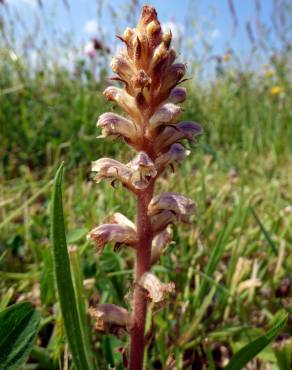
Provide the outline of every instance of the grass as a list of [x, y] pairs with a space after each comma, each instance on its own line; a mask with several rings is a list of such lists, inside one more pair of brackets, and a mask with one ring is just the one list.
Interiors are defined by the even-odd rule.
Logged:
[[[192, 81], [189, 85], [189, 99], [185, 106], [184, 119], [194, 119], [203, 125], [205, 132], [198, 145], [181, 169], [159, 182], [157, 192], [166, 189], [186, 194], [197, 202], [198, 210], [191, 228], [174, 229], [174, 241], [155, 268], [162, 281], [176, 281], [176, 293], [166, 307], [154, 316], [155, 340], [150, 341], [147, 369], [160, 369], [174, 357], [178, 369], [200, 369], [208, 361], [210, 368], [221, 369], [233, 353], [267, 329], [273, 316], [283, 308], [291, 312], [292, 182], [291, 162], [292, 158], [292, 93], [288, 75], [285, 80], [277, 72], [272, 80], [257, 73], [251, 74], [231, 69], [207, 85]], [[108, 214], [118, 210], [130, 217], [134, 214], [135, 201], [120, 186], [113, 190], [108, 183], [95, 184], [90, 179], [90, 162], [101, 156], [112, 156], [121, 160], [129, 159], [131, 155], [121, 142], [95, 140], [98, 133], [95, 124], [97, 116], [108, 109], [101, 94], [105, 81], [96, 83], [90, 71], [83, 69], [74, 78], [61, 68], [48, 73], [30, 75], [25, 65], [10, 65], [13, 73], [7, 74], [8, 63], [1, 62], [0, 96], [2, 131], [1, 139], [0, 258], [0, 304], [1, 309], [17, 301], [29, 300], [41, 311], [42, 321], [36, 345], [25, 368], [51, 369], [68, 360], [62, 322], [56, 296], [52, 272], [49, 211], [53, 177], [60, 162], [65, 160], [64, 199], [68, 245], [77, 246], [78, 255], [74, 265], [84, 277], [84, 293], [88, 304], [109, 302], [121, 305], [129, 304], [124, 299], [133, 288], [131, 278], [133, 255], [123, 248], [118, 254], [108, 245], [103, 254], [96, 256], [92, 246], [86, 239], [86, 232], [103, 221]], [[122, 369], [121, 354], [115, 351], [116, 347], [124, 345], [126, 340], [97, 334], [91, 324], [91, 338], [101, 370], [110, 364]], [[278, 342], [264, 350], [253, 363], [255, 369], [279, 369], [279, 342], [284, 347], [286, 342], [278, 337]], [[269, 88], [280, 83], [284, 90], [280, 95], [270, 96]], [[79, 259], [81, 266], [75, 266]], [[288, 333], [291, 327], [284, 329]]]

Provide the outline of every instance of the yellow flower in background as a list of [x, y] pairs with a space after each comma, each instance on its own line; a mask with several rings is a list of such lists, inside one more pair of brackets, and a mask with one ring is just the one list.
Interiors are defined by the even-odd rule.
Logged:
[[274, 70], [270, 68], [271, 69], [266, 69], [264, 73], [265, 76], [268, 77], [273, 77], [275, 75], [275, 71]]
[[276, 86], [272, 86], [269, 91], [269, 94], [273, 96], [276, 96], [283, 92], [283, 88], [281, 86], [275, 85]]
[[223, 57], [224, 62], [229, 62], [230, 61], [232, 56], [231, 55], [230, 53], [226, 53]]

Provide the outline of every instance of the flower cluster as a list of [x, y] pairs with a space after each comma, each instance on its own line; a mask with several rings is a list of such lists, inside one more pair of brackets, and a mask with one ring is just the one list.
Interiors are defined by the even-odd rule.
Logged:
[[[176, 52], [171, 47], [171, 31], [163, 33], [155, 9], [144, 5], [139, 23], [135, 29], [127, 28], [122, 36], [118, 36], [125, 46], [124, 50], [112, 59], [111, 67], [117, 76], [111, 79], [121, 83], [123, 87], [109, 86], [104, 92], [105, 97], [116, 104], [125, 112], [125, 116], [110, 112], [102, 114], [97, 123], [102, 133], [101, 137], [110, 136], [121, 139], [137, 151], [137, 155], [128, 163], [124, 164], [110, 158], [101, 158], [91, 164], [96, 182], [106, 178], [112, 182], [118, 181], [135, 195], [147, 199], [151, 194], [144, 219], [151, 224], [151, 265], [159, 260], [160, 256], [171, 241], [172, 234], [170, 225], [180, 223], [189, 223], [191, 214], [195, 211], [195, 205], [193, 201], [180, 194], [168, 192], [153, 197], [153, 190], [156, 179], [169, 167], [173, 169], [190, 154], [183, 144], [184, 140], [195, 144], [197, 136], [203, 132], [197, 123], [189, 121], [179, 121], [182, 109], [179, 104], [186, 100], [186, 89], [180, 85], [186, 72], [186, 64], [176, 62]], [[136, 252], [141, 248], [147, 248], [143, 243], [143, 226], [138, 218], [137, 225], [121, 214], [115, 214], [108, 222], [92, 230], [88, 236], [100, 252], [106, 244], [111, 242], [116, 246], [124, 245], [133, 248]], [[146, 291], [146, 299], [158, 303], [166, 300], [167, 294], [174, 292], [174, 283], [164, 284], [148, 269], [135, 283], [137, 287]], [[125, 326], [126, 315], [112, 315], [116, 308], [111, 311], [107, 305], [98, 316], [98, 327], [110, 329], [109, 320], [114, 317], [113, 327], [117, 326], [117, 317], [121, 318], [121, 326]], [[136, 267], [143, 262], [137, 260]], [[127, 323], [127, 327], [131, 329], [131, 323]], [[99, 322], [104, 319], [104, 325]]]

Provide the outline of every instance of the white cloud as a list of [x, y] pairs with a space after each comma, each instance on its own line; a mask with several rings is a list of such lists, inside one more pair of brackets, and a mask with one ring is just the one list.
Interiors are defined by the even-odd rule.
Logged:
[[87, 20], [84, 26], [84, 32], [88, 34], [93, 34], [97, 33], [98, 28], [97, 23], [98, 22], [94, 19], [89, 19], [91, 20]]

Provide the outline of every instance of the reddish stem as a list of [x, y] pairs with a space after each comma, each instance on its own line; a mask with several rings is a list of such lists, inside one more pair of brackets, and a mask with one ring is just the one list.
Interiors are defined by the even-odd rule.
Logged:
[[146, 189], [140, 192], [137, 197], [137, 229], [139, 244], [136, 254], [136, 269], [134, 299], [131, 334], [130, 353], [129, 370], [143, 370], [143, 362], [145, 342], [145, 324], [147, 309], [147, 300], [145, 291], [137, 284], [144, 273], [150, 270], [151, 264], [151, 255], [152, 233], [150, 220], [147, 214], [148, 205], [153, 196], [154, 186], [154, 182], [153, 180]]

